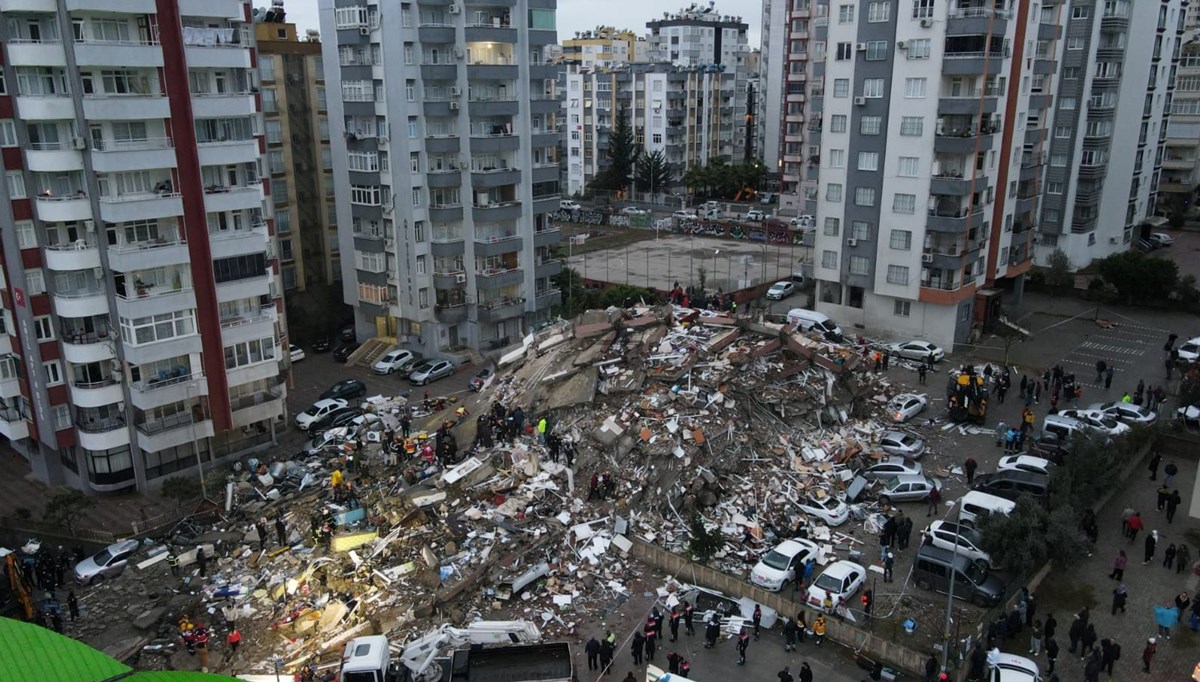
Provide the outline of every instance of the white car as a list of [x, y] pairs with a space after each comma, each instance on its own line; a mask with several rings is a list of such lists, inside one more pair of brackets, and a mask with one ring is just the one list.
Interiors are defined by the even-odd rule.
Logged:
[[1169, 247], [1173, 245], [1175, 240], [1169, 234], [1159, 232], [1161, 233], [1151, 233], [1149, 240], [1156, 245], [1160, 247]]
[[912, 462], [902, 457], [892, 456], [861, 471], [859, 475], [868, 480], [885, 480], [900, 476], [908, 475], [923, 476], [923, 465], [917, 462]]
[[889, 430], [882, 435], [879, 442], [879, 448], [889, 455], [900, 456], [914, 460], [920, 459], [925, 454], [927, 447], [925, 441], [911, 434], [895, 430]]
[[635, 216], [646, 215], [650, 212], [649, 211], [633, 206], [628, 206], [623, 208], [622, 208], [620, 212], [625, 215]]
[[1189, 362], [1193, 362], [1200, 358], [1200, 337], [1194, 337], [1181, 344], [1177, 350], [1179, 359]]
[[1176, 413], [1178, 418], [1183, 421], [1186, 427], [1200, 427], [1200, 404], [1184, 406], [1177, 409]]
[[918, 361], [927, 361], [930, 353], [933, 353], [935, 362], [940, 361], [945, 357], [945, 351], [936, 345], [927, 341], [919, 340], [900, 342], [887, 344], [884, 348], [891, 356]]
[[382, 375], [390, 374], [396, 371], [403, 371], [419, 359], [412, 351], [401, 349], [397, 349], [386, 352], [373, 366], [373, 372]]
[[569, 211], [573, 211], [580, 210], [582, 207], [578, 202], [570, 200], [560, 200], [559, 205], [559, 210]]
[[781, 300], [796, 293], [796, 284], [791, 281], [779, 281], [772, 285], [765, 294], [766, 298], [773, 300]]
[[1082, 422], [1087, 426], [1110, 437], [1124, 435], [1132, 429], [1128, 424], [1123, 423], [1106, 413], [1098, 410], [1080, 409], [1068, 409], [1060, 411], [1061, 416], [1073, 418]]
[[349, 405], [348, 401], [341, 399], [323, 399], [317, 401], [308, 409], [296, 415], [295, 420], [295, 425], [302, 430], [307, 430], [310, 425], [318, 419], [336, 410], [344, 408]]
[[305, 359], [306, 355], [304, 350], [300, 346], [293, 344], [289, 344], [290, 362], [295, 363]]
[[887, 405], [889, 417], [896, 423], [905, 423], [927, 408], [928, 397], [921, 394], [900, 394], [892, 398]]
[[820, 519], [830, 526], [836, 527], [846, 522], [849, 517], [849, 507], [842, 501], [827, 491], [825, 497], [819, 498], [812, 494], [805, 494], [799, 500], [798, 505], [802, 511]]
[[816, 558], [820, 550], [815, 543], [808, 540], [785, 540], [762, 557], [751, 571], [751, 580], [753, 584], [769, 591], [778, 591], [795, 579], [798, 570], [802, 568], [809, 557]]
[[863, 566], [850, 561], [840, 560], [829, 565], [814, 581], [808, 588], [807, 599], [808, 604], [818, 609], [823, 609], [826, 593], [830, 596], [834, 610], [843, 602], [848, 600], [864, 584], [866, 571]]
[[765, 215], [763, 211], [756, 209], [749, 209], [745, 215], [745, 220], [752, 222], [760, 222], [765, 219]]
[[998, 471], [1010, 470], [1032, 472], [1046, 475], [1050, 475], [1050, 470], [1054, 465], [1050, 460], [1032, 455], [1025, 455], [1019, 454], [1005, 456], [1000, 459], [997, 466]]
[[677, 210], [672, 213], [673, 218], [694, 220], [698, 218], [698, 214], [684, 210]]
[[1159, 415], [1147, 408], [1130, 403], [1114, 402], [1091, 404], [1087, 409], [1103, 412], [1120, 421], [1130, 425], [1139, 424], [1145, 425], [1154, 423]]
[[1039, 667], [1033, 660], [1014, 654], [1001, 653], [996, 660], [996, 664], [988, 678], [988, 682], [1041, 682]]
[[971, 527], [941, 520], [936, 520], [926, 529], [922, 533], [925, 542], [950, 551], [954, 551], [957, 542], [957, 553], [972, 560], [980, 560], [986, 563], [990, 568], [994, 568], [990, 556], [982, 547], [982, 537], [980, 533]]
[[814, 228], [814, 218], [810, 215], [802, 215], [789, 220], [789, 225], [792, 229], [799, 230], [808, 230]]

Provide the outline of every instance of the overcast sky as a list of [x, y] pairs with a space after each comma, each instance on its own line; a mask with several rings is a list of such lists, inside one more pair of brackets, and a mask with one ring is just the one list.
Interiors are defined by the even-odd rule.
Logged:
[[[618, 28], [628, 28], [640, 34], [645, 32], [645, 22], [655, 18], [661, 18], [663, 12], [675, 12], [691, 4], [691, 0], [558, 0], [558, 35], [560, 41], [573, 37], [575, 32], [589, 30], [601, 25], [614, 25]], [[719, 12], [733, 14], [741, 12], [742, 20], [749, 24], [749, 45], [753, 48], [759, 48], [759, 26], [761, 18], [761, 2], [737, 2], [733, 0], [718, 0], [714, 8]], [[317, 0], [285, 0], [285, 6], [290, 21], [296, 23], [302, 34], [305, 28], [320, 29], [317, 14]], [[266, 7], [270, 4], [267, 0], [256, 0], [254, 6]]]

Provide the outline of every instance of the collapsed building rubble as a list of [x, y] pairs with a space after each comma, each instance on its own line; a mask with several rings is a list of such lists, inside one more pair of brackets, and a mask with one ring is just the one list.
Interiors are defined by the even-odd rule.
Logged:
[[[336, 666], [339, 647], [357, 636], [380, 633], [401, 644], [441, 623], [510, 618], [531, 619], [548, 640], [569, 639], [637, 594], [654, 593], [662, 583], [630, 555], [633, 537], [685, 554], [694, 514], [724, 538], [711, 564], [727, 572], [743, 576], [772, 541], [801, 534], [820, 544], [822, 564], [843, 557], [875, 562], [882, 507], [861, 500], [860, 467], [886, 457], [877, 447], [881, 434], [894, 427], [885, 407], [893, 391], [884, 377], [859, 370], [859, 350], [800, 333], [793, 326], [665, 305], [594, 311], [528, 339], [519, 352], [504, 358], [497, 378], [457, 410], [432, 411], [400, 399], [371, 399], [365, 405], [381, 414], [416, 413], [411, 439], [395, 435], [395, 420], [375, 420], [338, 442], [271, 461], [252, 461], [231, 476], [225, 515], [139, 555], [135, 569], [99, 589], [120, 596], [125, 584], [171, 598], [135, 609], [139, 636], [124, 644], [171, 664], [174, 620], [186, 612], [244, 636], [239, 652], [215, 665], [219, 670], [258, 673]], [[849, 499], [852, 523], [835, 526], [803, 510], [800, 502]], [[488, 419], [519, 407], [527, 417], [526, 428], [511, 438], [492, 439]], [[447, 458], [422, 456], [439, 433], [455, 435], [455, 452]], [[206, 571], [196, 565], [197, 544], [205, 545]], [[172, 570], [159, 558], [169, 555], [178, 563]]]

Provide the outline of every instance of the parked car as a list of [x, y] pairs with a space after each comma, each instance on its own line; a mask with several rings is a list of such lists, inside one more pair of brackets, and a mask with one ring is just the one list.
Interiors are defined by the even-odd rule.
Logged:
[[1072, 418], [1084, 423], [1087, 427], [1111, 437], [1127, 434], [1131, 430], [1129, 425], [1121, 422], [1104, 412], [1096, 410], [1076, 409], [1061, 410], [1059, 414], [1065, 417]]
[[320, 399], [341, 399], [350, 400], [364, 396], [367, 390], [365, 385], [362, 381], [355, 379], [345, 379], [334, 384], [319, 396]]
[[791, 281], [779, 281], [772, 285], [765, 294], [766, 298], [773, 300], [781, 300], [795, 294], [797, 290], [797, 285]]
[[1200, 358], [1200, 337], [1194, 337], [1181, 344], [1177, 350], [1179, 359], [1188, 362], [1193, 362]]
[[1040, 682], [1042, 678], [1037, 664], [1033, 660], [1014, 654], [1001, 653], [997, 659], [995, 667], [988, 679], [994, 682]]
[[305, 359], [306, 355], [304, 350], [300, 346], [293, 344], [289, 344], [290, 362], [295, 363]]
[[672, 213], [673, 218], [694, 220], [698, 218], [698, 214], [684, 210], [677, 210]]
[[[772, 607], [758, 604], [752, 599], [748, 597], [735, 598], [714, 590], [693, 585], [682, 585], [674, 596], [695, 606], [696, 622], [703, 623], [711, 619], [712, 615], [717, 614], [722, 618], [737, 615], [748, 621], [752, 618], [757, 605], [761, 610], [761, 626], [769, 630], [778, 621], [779, 615]], [[669, 611], [664, 602], [661, 606], [664, 611]]]
[[1184, 424], [1185, 428], [1195, 428], [1200, 427], [1200, 404], [1189, 405], [1178, 408], [1176, 412], [1177, 416]]
[[77, 583], [84, 585], [90, 585], [97, 584], [108, 578], [118, 576], [125, 568], [129, 559], [139, 547], [139, 541], [134, 539], [128, 539], [109, 545], [98, 553], [86, 558], [77, 564], [74, 569], [74, 576]]
[[910, 475], [923, 476], [923, 467], [920, 463], [907, 460], [903, 457], [892, 456], [860, 471], [859, 475], [868, 480], [886, 480], [897, 476]]
[[409, 374], [408, 379], [413, 385], [425, 385], [442, 378], [452, 375], [456, 369], [452, 362], [445, 360], [427, 360], [418, 364]]
[[879, 446], [886, 454], [900, 456], [914, 460], [919, 459], [925, 454], [927, 447], [924, 440], [911, 434], [896, 430], [888, 430], [882, 435], [879, 442]]
[[621, 213], [626, 215], [635, 216], [645, 215], [649, 214], [649, 211], [635, 206], [627, 206], [621, 209]]
[[756, 209], [749, 209], [745, 215], [745, 220], [752, 222], [762, 222], [766, 217], [763, 211]]
[[396, 371], [403, 371], [419, 360], [416, 354], [409, 350], [403, 349], [394, 349], [387, 352], [376, 361], [372, 368], [374, 373], [382, 375], [390, 374]]
[[1027, 454], [1041, 457], [1057, 464], [1061, 464], [1070, 451], [1070, 442], [1062, 439], [1056, 434], [1048, 432], [1044, 432], [1028, 443]]
[[880, 502], [889, 503], [907, 501], [918, 501], [927, 500], [934, 489], [941, 491], [942, 485], [941, 481], [928, 478], [922, 475], [902, 475], [889, 480], [878, 496]]
[[468, 386], [471, 391], [478, 392], [484, 388], [495, 374], [495, 370], [490, 367], [484, 367], [473, 376], [468, 383]]
[[1158, 244], [1148, 239], [1139, 239], [1134, 243], [1134, 247], [1139, 251], [1143, 253], [1148, 253], [1154, 250], [1158, 247]]
[[1173, 246], [1175, 239], [1166, 233], [1152, 233], [1149, 238], [1149, 241], [1156, 244], [1159, 248]]
[[1159, 415], [1145, 407], [1131, 403], [1113, 402], [1107, 403], [1097, 403], [1089, 406], [1087, 410], [1102, 412], [1126, 424], [1133, 425], [1139, 424], [1145, 425], [1154, 423]]
[[1003, 456], [999, 461], [997, 467], [998, 471], [1014, 470], [1015, 471], [1024, 471], [1048, 475], [1054, 463], [1047, 459], [1031, 455], [1020, 454]]
[[327, 413], [322, 416], [312, 420], [306, 430], [311, 435], [315, 435], [329, 429], [344, 426], [356, 417], [363, 414], [362, 410], [356, 407], [347, 406]]
[[944, 549], [954, 551], [957, 543], [957, 552], [961, 555], [973, 560], [980, 560], [987, 564], [989, 568], [994, 568], [989, 554], [982, 549], [982, 537], [979, 532], [968, 526], [941, 520], [935, 520], [922, 534], [925, 542]]
[[808, 588], [807, 597], [808, 604], [818, 609], [823, 609], [826, 593], [831, 597], [833, 608], [846, 601], [863, 586], [866, 571], [862, 565], [846, 560], [839, 560], [827, 566]]
[[815, 221], [812, 215], [803, 215], [790, 219], [788, 224], [792, 229], [804, 231], [815, 228]]
[[348, 401], [343, 399], [323, 399], [317, 401], [306, 410], [296, 415], [295, 420], [296, 426], [302, 430], [307, 430], [313, 422], [336, 410], [348, 407]]
[[340, 340], [346, 342], [353, 342], [357, 341], [357, 335], [355, 327], [353, 324], [349, 324], [344, 326], [339, 330], [338, 335]]
[[328, 352], [331, 348], [331, 342], [329, 338], [325, 337], [321, 337], [313, 341], [310, 347], [314, 353], [321, 353]]
[[812, 493], [805, 494], [800, 498], [798, 505], [802, 511], [820, 519], [830, 526], [838, 526], [846, 522], [849, 517], [849, 507], [840, 499], [827, 490], [827, 494], [823, 497], [818, 497]]
[[305, 454], [310, 455], [317, 455], [329, 448], [340, 446], [352, 437], [352, 428], [344, 426], [325, 430], [313, 436], [306, 444], [304, 450]]
[[1022, 495], [1029, 495], [1040, 501], [1045, 501], [1049, 494], [1050, 488], [1050, 476], [1026, 471], [1002, 470], [994, 473], [976, 474], [972, 489], [987, 493], [999, 497], [1015, 501]]
[[779, 591], [794, 580], [798, 569], [801, 570], [809, 557], [817, 557], [819, 549], [815, 542], [807, 540], [788, 539], [784, 541], [761, 557], [751, 572], [751, 580], [753, 584], [769, 591]]
[[559, 205], [559, 210], [568, 211], [574, 211], [579, 210], [583, 207], [577, 202], [572, 200], [560, 200]]
[[884, 348], [891, 356], [918, 361], [927, 361], [931, 351], [934, 355], [935, 362], [940, 361], [945, 357], [945, 351], [936, 345], [927, 341], [919, 340], [886, 344]]
[[898, 394], [888, 403], [887, 408], [889, 415], [894, 422], [899, 423], [907, 422], [925, 409], [928, 403], [928, 397], [921, 394], [906, 394]]
[[350, 356], [362, 345], [356, 341], [352, 341], [340, 345], [334, 352], [334, 357], [337, 361], [346, 362]]

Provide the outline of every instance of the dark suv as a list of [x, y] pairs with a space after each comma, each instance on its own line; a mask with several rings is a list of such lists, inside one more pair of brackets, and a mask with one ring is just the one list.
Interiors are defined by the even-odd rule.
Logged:
[[1048, 497], [1050, 480], [1048, 475], [1033, 472], [1007, 470], [976, 476], [972, 489], [1015, 501], [1021, 494], [1027, 494], [1044, 501]]

